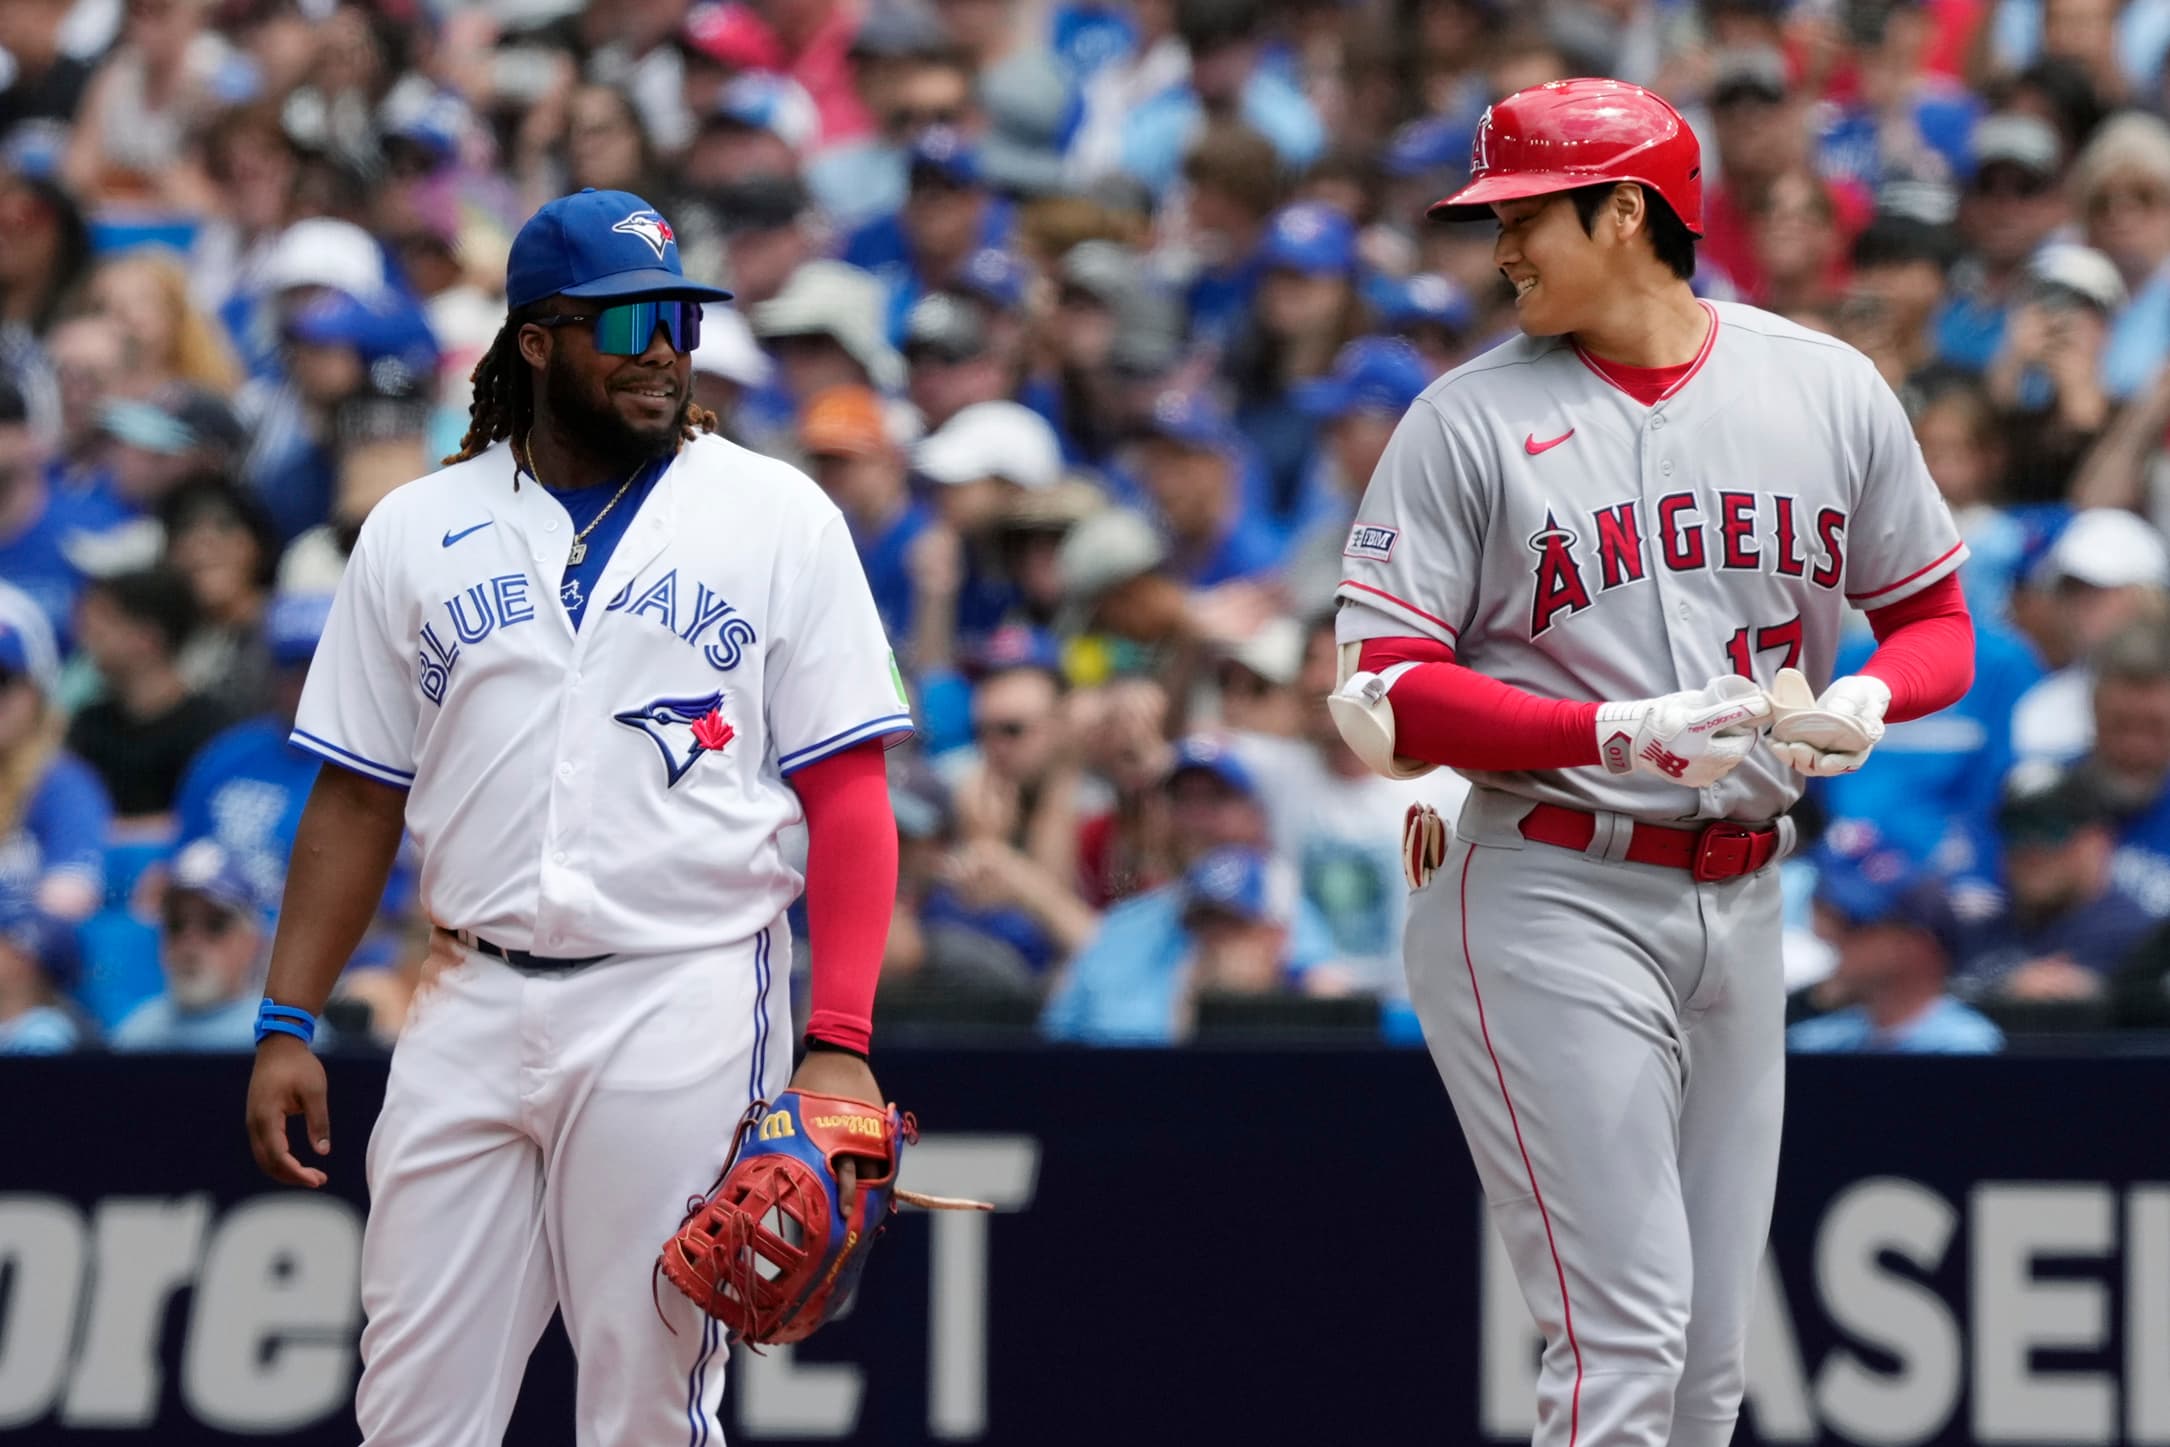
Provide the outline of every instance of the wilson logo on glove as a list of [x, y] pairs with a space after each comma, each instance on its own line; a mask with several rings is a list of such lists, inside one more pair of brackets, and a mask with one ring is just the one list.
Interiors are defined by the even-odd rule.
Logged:
[[[756, 1102], [740, 1119], [723, 1172], [706, 1197], [689, 1199], [681, 1228], [665, 1243], [655, 1269], [706, 1313], [725, 1323], [733, 1339], [756, 1345], [801, 1342], [834, 1315], [855, 1285], [870, 1249], [900, 1201], [929, 1209], [992, 1210], [988, 1203], [928, 1196], [901, 1190], [896, 1185], [902, 1149], [917, 1140], [916, 1120], [899, 1109], [810, 1092], [786, 1090], [774, 1103]], [[849, 1203], [843, 1199], [837, 1163], [847, 1156], [857, 1164], [857, 1186]]]

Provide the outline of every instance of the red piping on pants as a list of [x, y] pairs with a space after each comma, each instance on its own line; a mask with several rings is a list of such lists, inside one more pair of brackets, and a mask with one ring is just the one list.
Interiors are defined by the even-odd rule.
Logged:
[[1564, 1326], [1577, 1369], [1571, 1400], [1571, 1419], [1569, 1447], [1574, 1447], [1579, 1433], [1579, 1395], [1584, 1369], [1574, 1330], [1563, 1265], [1557, 1247], [1549, 1217], [1520, 1128], [1519, 1122], [1496, 1050], [1492, 1045], [1468, 940], [1467, 879], [1475, 848], [1468, 845], [1460, 882], [1462, 938], [1464, 953], [1483, 1039], [1492, 1062], [1532, 1193], [1543, 1223], [1562, 1296]]

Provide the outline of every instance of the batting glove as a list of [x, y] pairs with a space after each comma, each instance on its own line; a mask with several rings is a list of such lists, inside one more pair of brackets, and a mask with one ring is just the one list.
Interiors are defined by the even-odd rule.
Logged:
[[1596, 736], [1601, 760], [1609, 773], [1624, 774], [1638, 771], [1693, 788], [1711, 787], [1732, 771], [1750, 752], [1771, 712], [1771, 699], [1751, 680], [1728, 674], [1714, 679], [1703, 688], [1639, 701], [1603, 703], [1596, 714]]
[[1826, 777], [1858, 770], [1884, 735], [1883, 719], [1891, 699], [1889, 687], [1874, 676], [1854, 675], [1835, 680], [1819, 698], [1813, 695], [1805, 676], [1795, 669], [1782, 669], [1775, 679], [1770, 692], [1772, 707], [1770, 738], [1772, 749], [1796, 771], [1808, 777]]

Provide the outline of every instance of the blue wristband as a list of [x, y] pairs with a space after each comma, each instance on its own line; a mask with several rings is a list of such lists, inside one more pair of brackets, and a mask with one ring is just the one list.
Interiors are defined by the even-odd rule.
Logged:
[[260, 1002], [255, 1028], [255, 1042], [261, 1044], [269, 1034], [276, 1032], [290, 1035], [309, 1045], [313, 1040], [316, 1026], [315, 1017], [307, 1011], [278, 1004], [267, 997]]

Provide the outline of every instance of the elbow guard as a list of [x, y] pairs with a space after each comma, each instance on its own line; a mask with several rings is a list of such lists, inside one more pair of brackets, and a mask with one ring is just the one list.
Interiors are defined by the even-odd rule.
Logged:
[[1396, 724], [1388, 693], [1393, 683], [1416, 664], [1402, 663], [1393, 665], [1380, 675], [1357, 669], [1362, 644], [1346, 642], [1339, 647], [1338, 685], [1326, 702], [1338, 733], [1356, 756], [1372, 771], [1392, 779], [1412, 779], [1431, 772], [1437, 765], [1399, 757], [1395, 754]]

